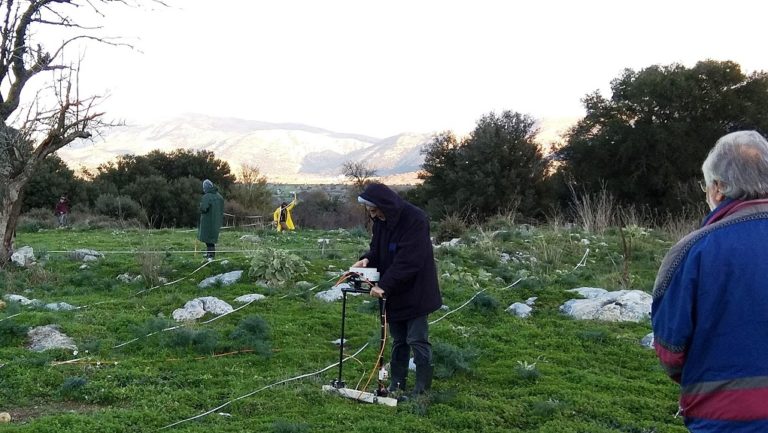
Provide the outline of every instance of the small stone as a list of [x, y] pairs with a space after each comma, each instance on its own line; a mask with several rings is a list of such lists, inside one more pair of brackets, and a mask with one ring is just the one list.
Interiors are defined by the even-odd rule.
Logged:
[[7, 412], [0, 412], [0, 423], [10, 423], [11, 421], [11, 415]]

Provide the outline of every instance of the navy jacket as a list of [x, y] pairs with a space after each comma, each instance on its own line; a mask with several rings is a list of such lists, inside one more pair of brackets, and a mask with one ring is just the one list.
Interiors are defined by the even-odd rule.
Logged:
[[424, 316], [439, 309], [442, 305], [427, 216], [422, 210], [404, 200], [395, 192], [383, 184], [371, 184], [359, 196], [375, 205], [385, 214], [386, 222], [374, 218], [373, 233], [369, 251], [362, 257], [369, 260], [368, 266], [377, 268], [380, 274], [379, 287], [385, 291], [388, 320], [393, 321], [402, 321]]

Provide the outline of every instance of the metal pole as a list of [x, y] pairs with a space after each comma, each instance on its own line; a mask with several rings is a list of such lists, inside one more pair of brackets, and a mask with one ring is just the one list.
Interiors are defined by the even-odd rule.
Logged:
[[344, 336], [345, 328], [346, 295], [347, 295], [346, 291], [342, 290], [343, 296], [342, 309], [341, 332], [340, 344], [339, 355], [339, 369], [338, 378], [333, 387], [339, 388], [343, 388], [345, 385], [342, 379], [343, 357], [343, 353], [345, 342]]
[[380, 325], [380, 349], [379, 351], [380, 355], [378, 361], [377, 367], [380, 368], [384, 365], [383, 361], [384, 357], [383, 355], [385, 342], [385, 335], [386, 331], [385, 326], [386, 326], [385, 319], [385, 304], [386, 300], [382, 298], [379, 298]]

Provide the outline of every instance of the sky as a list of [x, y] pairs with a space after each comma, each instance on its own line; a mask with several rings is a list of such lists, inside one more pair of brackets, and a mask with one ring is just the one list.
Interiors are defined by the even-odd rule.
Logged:
[[107, 33], [123, 37], [138, 49], [90, 45], [85, 52], [80, 81], [82, 91], [110, 95], [102, 106], [108, 117], [138, 124], [189, 112], [270, 122], [300, 123], [340, 132], [358, 133], [381, 138], [403, 133], [451, 130], [460, 134], [470, 131], [482, 114], [512, 110], [537, 118], [575, 118], [584, 114], [581, 98], [597, 89], [609, 97], [610, 82], [626, 68], [637, 70], [656, 64], [680, 63], [689, 67], [703, 59], [734, 60], [747, 72], [768, 69], [768, 58], [764, 46], [768, 2], [735, 0], [731, 1], [648, 0], [644, 1], [552, 0], [519, 1], [507, 0], [386, 0], [165, 0], [169, 7], [151, 6], [109, 12], [103, 21]]

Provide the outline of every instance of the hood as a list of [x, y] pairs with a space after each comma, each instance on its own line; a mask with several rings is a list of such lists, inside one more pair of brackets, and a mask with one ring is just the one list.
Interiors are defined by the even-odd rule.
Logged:
[[383, 212], [388, 221], [396, 221], [406, 202], [394, 191], [385, 185], [379, 183], [375, 183], [367, 186], [363, 192], [358, 196], [364, 200], [372, 203]]
[[203, 192], [206, 193], [217, 192], [217, 189], [213, 182], [207, 179], [203, 181]]

